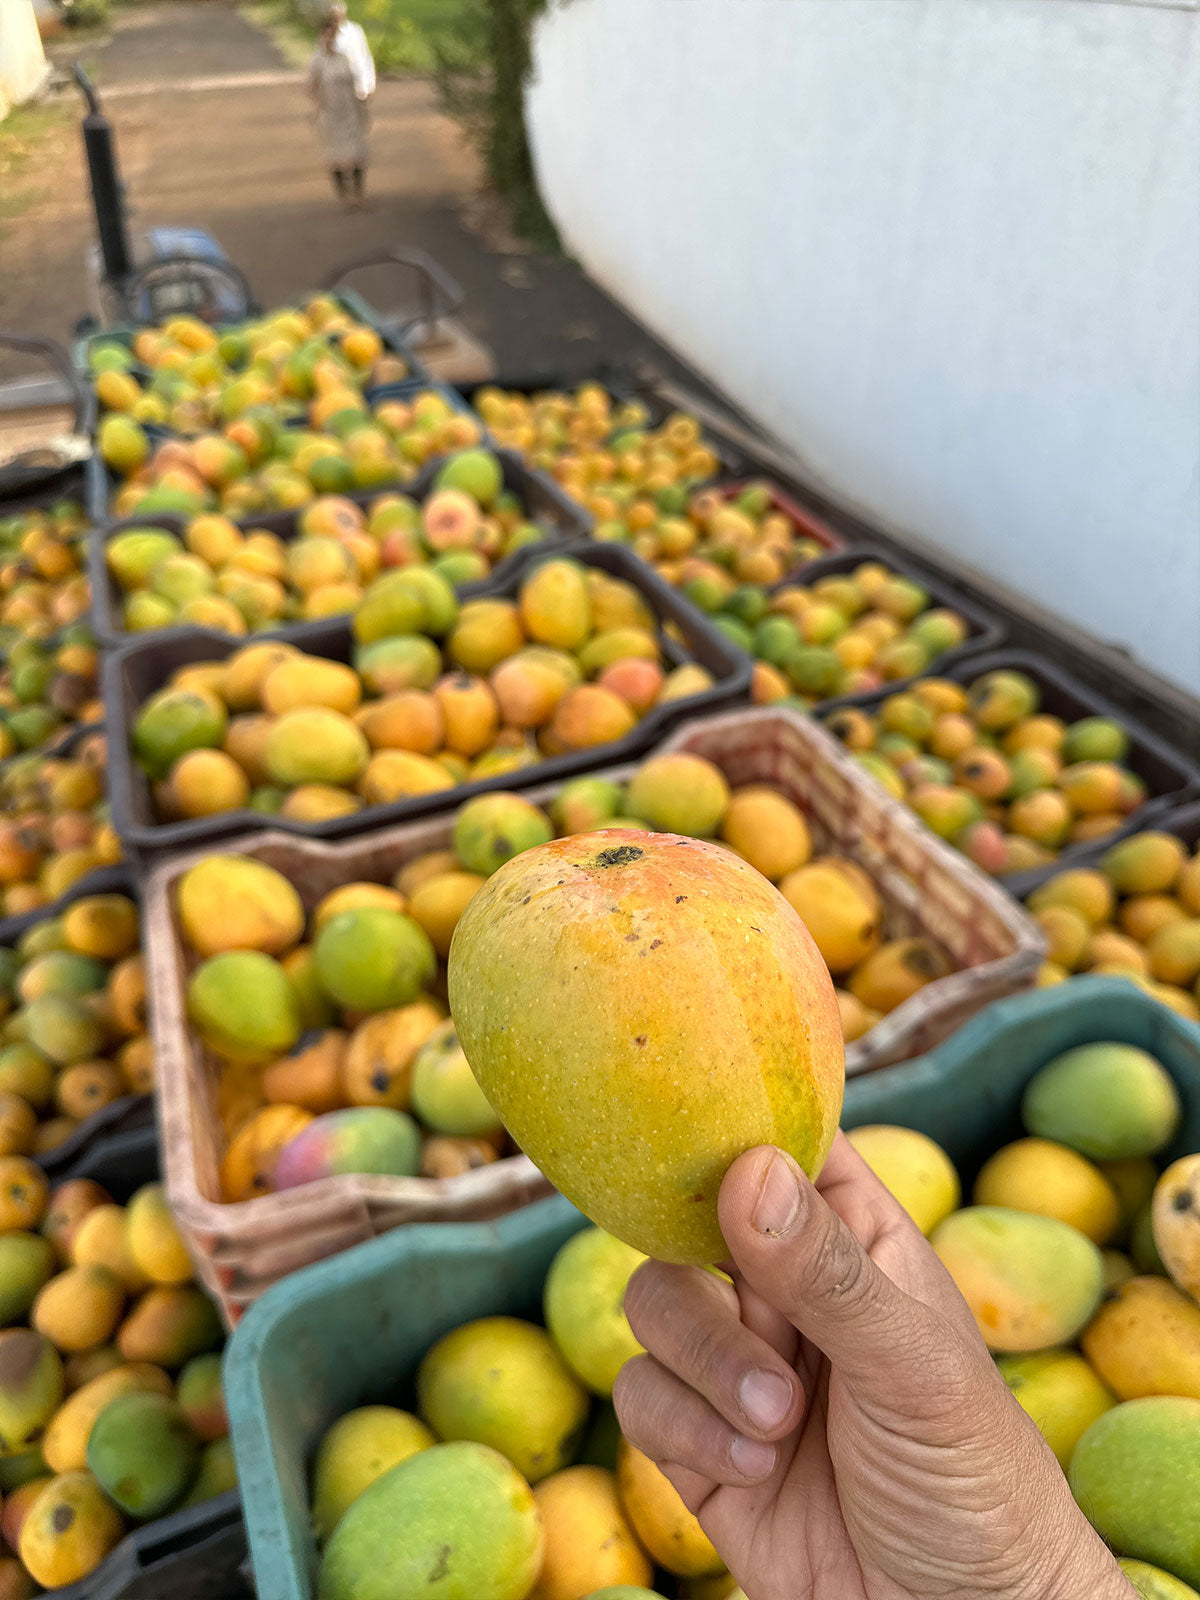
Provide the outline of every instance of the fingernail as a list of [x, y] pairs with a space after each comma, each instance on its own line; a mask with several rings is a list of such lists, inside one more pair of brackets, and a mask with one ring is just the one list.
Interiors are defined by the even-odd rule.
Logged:
[[769, 1236], [779, 1235], [787, 1230], [795, 1220], [799, 1210], [800, 1194], [793, 1169], [783, 1154], [777, 1151], [771, 1158], [764, 1175], [752, 1217], [753, 1224], [759, 1232]]
[[738, 1392], [739, 1405], [745, 1416], [757, 1427], [765, 1431], [773, 1429], [781, 1423], [791, 1403], [791, 1389], [787, 1382], [776, 1374], [761, 1369], [749, 1373], [741, 1382]]
[[733, 1438], [730, 1448], [731, 1462], [738, 1473], [748, 1478], [757, 1480], [765, 1477], [774, 1469], [776, 1462], [776, 1449], [774, 1445], [737, 1435]]

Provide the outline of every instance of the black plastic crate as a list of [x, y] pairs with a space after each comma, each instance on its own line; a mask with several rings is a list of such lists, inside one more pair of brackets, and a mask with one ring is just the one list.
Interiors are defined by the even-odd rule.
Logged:
[[[1002, 884], [1025, 900], [1039, 887], [1068, 866], [1075, 868], [1090, 868], [1098, 866], [1103, 856], [1116, 842], [1133, 834], [1150, 830], [1172, 834], [1193, 852], [1200, 844], [1200, 799], [1175, 807], [1162, 809], [1153, 817], [1147, 815], [1130, 828], [1075, 847], [1069, 861], [1064, 858], [1059, 862], [1002, 880]], [[1019, 877], [1020, 888], [1013, 887]]]
[[[46, 1592], [49, 1600], [252, 1600], [253, 1592], [240, 1574], [247, 1555], [240, 1496], [235, 1489], [200, 1505], [170, 1513], [130, 1532], [93, 1573], [69, 1586]], [[161, 1176], [156, 1129], [150, 1126], [109, 1135], [67, 1168], [49, 1174], [53, 1185], [74, 1178], [90, 1178], [102, 1184], [122, 1203], [139, 1188]]]
[[[10, 502], [46, 493], [49, 499], [63, 498], [63, 488], [79, 470], [78, 462], [64, 460], [50, 448], [32, 447], [0, 465], [0, 516], [11, 510]], [[42, 360], [67, 386], [74, 411], [72, 430], [75, 435], [86, 436], [93, 432], [96, 415], [96, 401], [90, 386], [76, 372], [66, 350], [55, 341], [0, 331], [0, 349], [15, 349]]]
[[[1200, 793], [1200, 762], [1175, 748], [1144, 724], [1047, 659], [1030, 651], [1007, 649], [962, 658], [945, 667], [940, 662], [925, 676], [942, 677], [967, 686], [991, 671], [1007, 669], [1024, 673], [1036, 683], [1041, 697], [1040, 709], [1070, 722], [1094, 716], [1110, 719], [1124, 728], [1131, 742], [1124, 764], [1147, 783], [1148, 798], [1123, 824], [1101, 840], [1067, 845], [1053, 863], [1001, 876], [997, 881], [1016, 897], [1023, 898], [1062, 869], [1096, 860], [1109, 846], [1127, 835], [1160, 826], [1161, 821]], [[822, 708], [822, 716], [849, 704], [871, 712], [892, 694], [902, 691], [907, 685], [899, 682], [867, 695], [843, 698]]]
[[[177, 630], [169, 628], [132, 635], [121, 627], [122, 593], [107, 567], [106, 548], [111, 539], [132, 528], [162, 529], [181, 538], [190, 519], [176, 514], [157, 514], [145, 518], [131, 517], [109, 524], [89, 540], [89, 569], [92, 587], [92, 626], [99, 639], [108, 647], [119, 647], [149, 637], [160, 639]], [[585, 508], [561, 491], [550, 477], [531, 470], [515, 452], [500, 450], [494, 452], [502, 464], [504, 488], [518, 495], [533, 521], [545, 530], [545, 539], [534, 548], [540, 551], [555, 550], [590, 533], [593, 520]], [[431, 491], [436, 473], [448, 457], [439, 457], [427, 462], [411, 483], [354, 491], [338, 496], [364, 509], [386, 494], [399, 492], [422, 502]], [[297, 536], [297, 525], [304, 508], [234, 519], [241, 529], [264, 529], [290, 544]], [[521, 550], [499, 562], [487, 578], [461, 587], [465, 597], [489, 591], [520, 568]], [[282, 623], [270, 633], [302, 645], [308, 638], [321, 638], [327, 619]]]
[[[469, 597], [514, 597], [523, 575], [547, 555], [565, 555], [630, 582], [650, 604], [662, 625], [673, 623], [684, 644], [663, 636], [663, 654], [673, 666], [691, 660], [708, 669], [715, 681], [708, 689], [652, 709], [624, 739], [539, 761], [527, 767], [320, 822], [306, 823], [245, 808], [209, 817], [173, 822], [155, 821], [149, 781], [133, 761], [129, 738], [138, 708], [182, 666], [229, 657], [245, 641], [204, 629], [178, 629], [125, 646], [105, 659], [104, 692], [109, 728], [109, 782], [113, 821], [128, 853], [143, 865], [169, 851], [205, 846], [242, 832], [269, 828], [312, 838], [334, 839], [455, 807], [478, 794], [501, 789], [512, 790], [570, 778], [608, 764], [635, 760], [680, 721], [749, 701], [752, 661], [682, 595], [630, 552], [616, 546], [578, 540], [549, 552], [537, 545], [516, 553], [513, 570], [501, 581], [493, 580], [471, 588]], [[355, 647], [349, 618], [307, 625], [300, 642], [308, 653], [348, 663]], [[254, 638], [297, 637], [285, 630], [278, 634], [259, 634]]]
[[[114, 1135], [144, 1129], [152, 1129], [154, 1116], [152, 1095], [124, 1095], [93, 1113], [61, 1145], [32, 1157], [54, 1182], [59, 1181], [81, 1163], [86, 1164]], [[120, 893], [141, 904], [136, 877], [126, 865], [120, 864], [98, 869], [80, 879], [52, 904], [0, 922], [0, 947], [12, 947], [29, 928], [57, 917], [78, 900], [97, 894]]]
[[843, 705], [857, 705], [874, 698], [903, 690], [922, 677], [942, 673], [943, 669], [963, 660], [994, 649], [1004, 641], [1006, 629], [1001, 619], [961, 594], [946, 578], [911, 557], [898, 557], [867, 546], [856, 547], [802, 564], [769, 589], [773, 595], [788, 587], [810, 587], [824, 577], [848, 574], [864, 562], [879, 563], [896, 575], [916, 582], [928, 592], [935, 607], [953, 609], [967, 622], [969, 632], [962, 644], [936, 658], [922, 673], [895, 681], [865, 694], [836, 696], [818, 703], [813, 709], [823, 713]]

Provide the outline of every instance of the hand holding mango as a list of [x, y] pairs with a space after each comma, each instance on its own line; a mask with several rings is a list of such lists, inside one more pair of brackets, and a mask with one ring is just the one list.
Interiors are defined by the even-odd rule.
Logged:
[[624, 1435], [664, 1471], [746, 1592], [764, 1600], [811, 1593], [815, 1600], [852, 1600], [882, 1592], [919, 1600], [952, 1594], [1059, 1600], [1131, 1600], [1130, 1584], [1075, 1504], [1050, 1451], [999, 1379], [962, 1297], [911, 1219], [845, 1139], [838, 1137], [815, 1187], [785, 1152], [759, 1147], [737, 1158], [720, 1187], [719, 1220], [735, 1268], [732, 1285], [703, 1272], [650, 1262], [633, 1275], [625, 1301], [632, 1330], [648, 1351], [624, 1366], [613, 1394]]

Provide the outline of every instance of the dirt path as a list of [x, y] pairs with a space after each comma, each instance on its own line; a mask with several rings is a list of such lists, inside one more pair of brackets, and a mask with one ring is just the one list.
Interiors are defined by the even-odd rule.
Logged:
[[[462, 222], [477, 187], [476, 163], [453, 125], [438, 112], [433, 86], [420, 79], [381, 81], [373, 107], [369, 211], [343, 212], [330, 190], [300, 76], [268, 36], [225, 0], [118, 8], [112, 41], [96, 52], [96, 78], [115, 127], [134, 229], [156, 223], [207, 227], [248, 277], [262, 304], [278, 303], [322, 283], [341, 262], [377, 247], [403, 244], [428, 251], [459, 279], [468, 295], [460, 320], [492, 352], [499, 372], [580, 375], [603, 362], [626, 362], [649, 356], [671, 367], [660, 348], [568, 260], [494, 251]], [[54, 173], [53, 184], [0, 241], [0, 326], [30, 329], [66, 339], [89, 302], [84, 257], [94, 231], [77, 129], [69, 122], [49, 137], [38, 165]], [[395, 273], [362, 274], [355, 284], [384, 310], [399, 310], [410, 303], [406, 287]]]

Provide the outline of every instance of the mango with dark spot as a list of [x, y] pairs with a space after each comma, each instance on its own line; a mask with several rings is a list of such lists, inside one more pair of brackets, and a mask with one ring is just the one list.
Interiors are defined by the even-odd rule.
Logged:
[[827, 969], [798, 915], [755, 869], [719, 846], [673, 835], [609, 829], [548, 843], [509, 861], [470, 902], [456, 930], [449, 963], [450, 1004], [468, 1061], [504, 1124], [547, 1176], [604, 1229], [658, 1259], [706, 1264], [726, 1257], [715, 1208], [721, 1179], [736, 1155], [759, 1143], [780, 1144], [813, 1176], [821, 1169], [836, 1130], [843, 1086], [843, 1049], [838, 1006]]
[[19, 1551], [22, 1562], [37, 1582], [51, 1589], [77, 1581], [94, 1571], [124, 1535], [122, 1518], [89, 1471], [74, 1471], [60, 1475], [46, 1485], [28, 1510], [21, 1530]]

